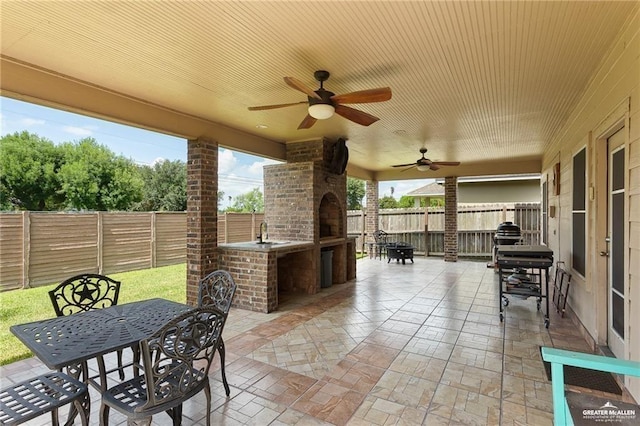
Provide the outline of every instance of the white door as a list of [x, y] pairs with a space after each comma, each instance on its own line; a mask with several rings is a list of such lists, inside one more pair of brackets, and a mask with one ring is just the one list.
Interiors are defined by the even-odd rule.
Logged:
[[625, 310], [627, 306], [627, 296], [625, 290], [624, 268], [625, 262], [624, 237], [625, 223], [624, 219], [625, 205], [625, 153], [624, 144], [625, 138], [623, 128], [607, 139], [608, 147], [608, 249], [608, 331], [607, 336], [608, 346], [617, 358], [625, 359], [624, 352], [624, 343], [626, 326], [625, 321]]

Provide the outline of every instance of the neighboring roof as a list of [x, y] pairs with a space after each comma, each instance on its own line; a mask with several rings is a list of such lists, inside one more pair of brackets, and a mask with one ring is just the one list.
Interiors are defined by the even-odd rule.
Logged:
[[413, 197], [444, 197], [444, 187], [439, 184], [434, 182], [409, 192], [405, 195]]

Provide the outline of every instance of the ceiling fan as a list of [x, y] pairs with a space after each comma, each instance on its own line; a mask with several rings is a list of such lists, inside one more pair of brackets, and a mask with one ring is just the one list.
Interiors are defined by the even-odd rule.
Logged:
[[407, 170], [412, 167], [416, 167], [420, 171], [436, 170], [440, 169], [440, 166], [456, 166], [460, 165], [460, 162], [447, 162], [441, 161], [435, 162], [425, 158], [426, 148], [422, 148], [419, 150], [422, 155], [423, 156], [414, 163], [395, 165], [391, 167], [407, 167]]
[[362, 111], [343, 105], [349, 104], [381, 102], [389, 100], [392, 96], [391, 89], [388, 87], [364, 90], [337, 95], [323, 88], [323, 83], [329, 78], [330, 72], [323, 70], [314, 71], [314, 78], [320, 82], [320, 88], [315, 91], [309, 88], [305, 84], [293, 77], [284, 77], [285, 84], [307, 95], [308, 100], [293, 103], [248, 107], [250, 111], [275, 109], [303, 104], [308, 104], [308, 113], [297, 129], [307, 129], [313, 126], [317, 120], [330, 118], [335, 113], [351, 121], [364, 126], [368, 126], [380, 119]]

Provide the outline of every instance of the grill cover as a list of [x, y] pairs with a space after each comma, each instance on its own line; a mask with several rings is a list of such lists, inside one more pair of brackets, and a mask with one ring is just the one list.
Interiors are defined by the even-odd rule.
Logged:
[[519, 242], [521, 238], [521, 230], [519, 226], [510, 221], [502, 222], [498, 227], [494, 237], [494, 244], [499, 245], [511, 245], [515, 244]]

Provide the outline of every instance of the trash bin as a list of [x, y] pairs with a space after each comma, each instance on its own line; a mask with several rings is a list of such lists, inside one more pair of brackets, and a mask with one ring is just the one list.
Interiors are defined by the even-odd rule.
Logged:
[[321, 288], [328, 288], [332, 286], [332, 262], [333, 250], [321, 250]]

